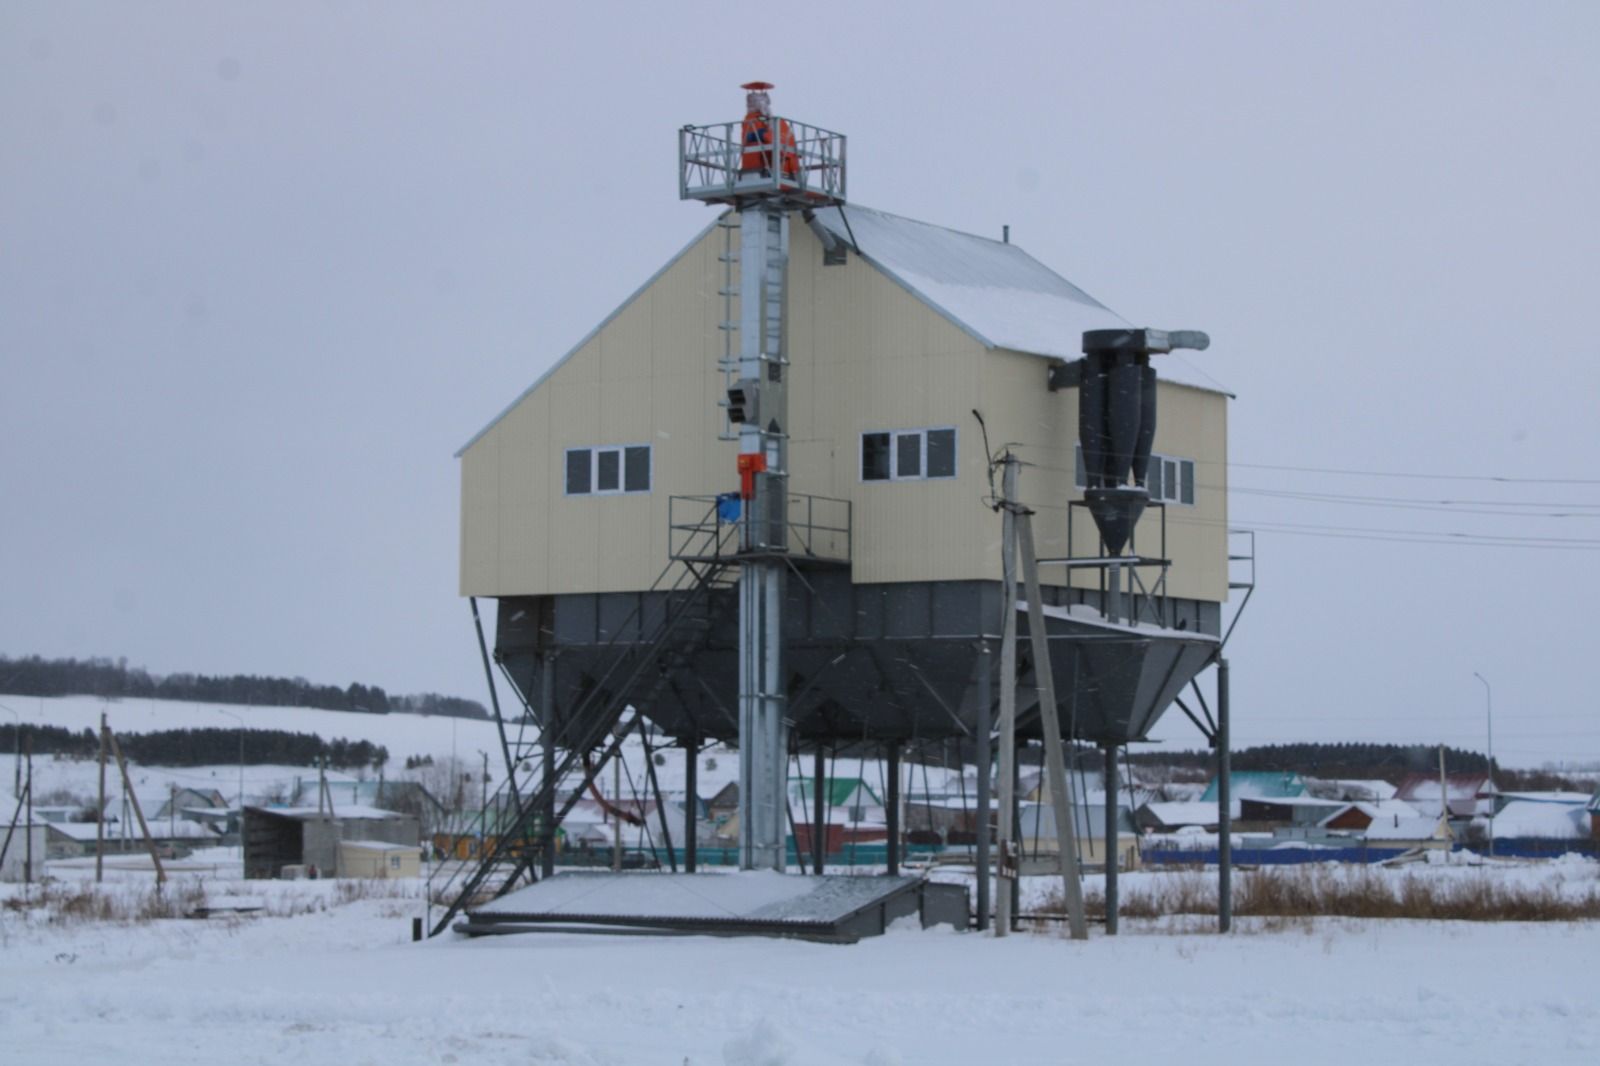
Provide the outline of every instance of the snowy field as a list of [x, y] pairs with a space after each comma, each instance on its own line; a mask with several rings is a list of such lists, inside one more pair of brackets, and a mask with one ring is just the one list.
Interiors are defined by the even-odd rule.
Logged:
[[251, 729], [272, 729], [320, 735], [325, 741], [340, 737], [353, 740], [365, 739], [388, 748], [391, 766], [401, 766], [408, 756], [448, 755], [454, 750], [463, 758], [475, 757], [479, 749], [498, 752], [498, 735], [493, 721], [395, 713], [380, 715], [296, 707], [272, 707], [138, 699], [106, 700], [86, 695], [49, 698], [0, 694], [0, 703], [14, 710], [24, 724], [46, 724], [77, 731], [97, 729], [101, 712], [107, 713], [109, 726], [118, 733], [141, 733], [171, 729], [209, 729], [236, 730], [242, 721], [247, 732]]
[[[3, 886], [11, 904], [0, 912], [0, 1020], [8, 1063], [497, 1063], [768, 1066], [816, 1064], [1175, 1062], [1233, 1064], [1287, 1056], [1303, 1064], [1406, 1061], [1467, 1063], [1588, 1062], [1600, 1055], [1600, 1020], [1589, 987], [1600, 942], [1600, 923], [1241, 922], [1239, 932], [1223, 939], [1201, 918], [1125, 923], [1124, 935], [1076, 944], [1049, 932], [997, 940], [949, 931], [902, 930], [849, 947], [754, 939], [544, 935], [409, 943], [410, 917], [422, 913], [418, 883], [236, 882], [212, 879], [207, 894], [265, 904], [275, 917], [50, 924], [16, 905], [17, 886]], [[1596, 869], [1569, 864], [1517, 868], [1516, 877], [1596, 878]], [[107, 892], [144, 892], [149, 882], [123, 877]], [[1482, 870], [1412, 871], [1422, 876], [1483, 876]]]
[[[23, 723], [50, 725], [77, 731], [98, 728], [100, 714], [106, 711], [111, 728], [118, 733], [141, 733], [170, 729], [237, 729], [242, 720], [248, 750], [250, 729], [274, 729], [320, 735], [323, 739], [365, 740], [387, 747], [390, 757], [386, 772], [390, 778], [411, 776], [403, 768], [407, 757], [430, 757], [441, 764], [454, 755], [470, 773], [480, 765], [482, 753], [488, 753], [492, 780], [498, 782], [504, 773], [498, 731], [493, 721], [404, 714], [377, 715], [290, 707], [270, 707], [132, 699], [111, 701], [85, 696], [49, 698], [0, 694], [0, 704], [15, 710]], [[238, 764], [190, 767], [131, 766], [135, 789], [141, 794], [161, 795], [171, 786], [216, 789], [231, 801], [239, 792], [240, 772]], [[64, 790], [86, 799], [96, 794], [98, 769], [94, 760], [58, 760], [48, 755], [34, 756], [35, 794], [41, 798]], [[245, 795], [253, 799], [292, 790], [296, 778], [315, 780], [314, 768], [247, 764], [243, 769]], [[737, 754], [713, 749], [702, 754], [698, 790], [707, 797], [737, 776]], [[658, 772], [661, 787], [670, 791], [684, 787], [683, 751], [667, 750]], [[630, 779], [642, 783], [645, 763], [641, 741], [631, 737], [625, 749]], [[0, 789], [8, 796], [13, 778], [13, 753], [0, 751]], [[839, 773], [858, 773], [863, 765], [881, 776], [879, 763], [842, 760]], [[356, 780], [354, 772], [329, 770], [331, 782]], [[107, 783], [113, 798], [122, 791], [113, 768]]]

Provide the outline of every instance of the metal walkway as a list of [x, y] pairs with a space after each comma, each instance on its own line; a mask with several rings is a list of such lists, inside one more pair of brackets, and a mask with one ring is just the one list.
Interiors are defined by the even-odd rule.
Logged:
[[455, 930], [471, 936], [534, 932], [790, 937], [844, 943], [883, 933], [895, 920], [918, 915], [923, 925], [950, 924], [965, 929], [968, 917], [967, 892], [962, 886], [933, 883], [911, 876], [800, 876], [761, 869], [734, 873], [671, 874], [651, 873], [565, 872], [472, 909]]

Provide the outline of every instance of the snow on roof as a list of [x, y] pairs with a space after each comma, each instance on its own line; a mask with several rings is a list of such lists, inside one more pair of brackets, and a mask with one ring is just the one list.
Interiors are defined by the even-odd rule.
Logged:
[[1417, 809], [1402, 800], [1389, 799], [1378, 802], [1359, 801], [1346, 806], [1323, 821], [1323, 825], [1342, 816], [1346, 810], [1353, 808], [1365, 814], [1373, 821], [1386, 820], [1392, 824], [1397, 820], [1403, 821], [1424, 817]]
[[1396, 786], [1387, 781], [1379, 779], [1336, 779], [1330, 783], [1340, 787], [1350, 798], [1365, 801], [1373, 800], [1384, 801], [1393, 799], [1396, 794]]
[[[1306, 795], [1307, 789], [1304, 779], [1297, 773], [1290, 771], [1234, 771], [1229, 775], [1230, 798], [1271, 799], [1281, 799]], [[1213, 777], [1201, 799], [1213, 801], [1217, 798], [1217, 779]]]
[[[1204, 827], [1219, 824], [1219, 805], [1214, 801], [1167, 801], [1147, 803], [1144, 808], [1164, 826], [1171, 828], [1190, 826]], [[1239, 817], [1239, 800], [1233, 800], [1230, 805], [1231, 817]]]
[[[354, 820], [359, 819], [381, 820], [401, 818], [406, 816], [393, 811], [357, 805], [335, 805], [332, 810], [332, 816], [338, 819]], [[314, 818], [326, 813], [313, 806], [305, 807], [271, 807], [253, 808], [270, 814], [303, 820]]]
[[371, 851], [396, 852], [421, 852], [421, 845], [412, 845], [372, 840], [345, 840], [340, 842], [340, 846], [357, 848]]
[[[215, 840], [219, 834], [211, 827], [187, 820], [170, 821], [163, 819], [150, 819], [147, 824], [152, 838], [163, 840], [182, 839], [198, 839]], [[83, 843], [94, 842], [97, 838], [97, 823], [49, 823], [50, 829], [74, 841]], [[123, 833], [121, 826], [106, 824], [105, 839], [109, 841], [122, 839]], [[128, 827], [128, 837], [139, 838], [143, 835], [135, 822]]]
[[1527, 791], [1523, 792], [1504, 792], [1498, 794], [1506, 799], [1533, 802], [1574, 805], [1582, 806], [1590, 801], [1592, 794], [1569, 791]]
[[[1126, 328], [1132, 324], [1017, 246], [854, 204], [817, 212], [818, 221], [848, 245], [853, 240], [863, 258], [987, 347], [1071, 360], [1080, 358], [1084, 330]], [[1180, 353], [1156, 356], [1152, 363], [1162, 379], [1210, 391], [1227, 391]]]
[[[1439, 835], [1441, 830], [1441, 821], [1435, 817], [1421, 817], [1403, 818], [1385, 818], [1376, 820], [1363, 832], [1367, 840], [1423, 840], [1432, 839]], [[1447, 827], [1443, 832], [1448, 834]]]
[[[1449, 774], [1446, 779], [1447, 794], [1452, 800], [1473, 799], [1487, 791], [1493, 791], [1487, 775], [1481, 773]], [[1437, 801], [1440, 793], [1440, 781], [1437, 775], [1418, 774], [1409, 776], [1401, 782], [1396, 791], [1397, 798], [1407, 799], [1430, 798]]]
[[1501, 809], [1491, 820], [1494, 839], [1534, 838], [1541, 839], [1574, 839], [1588, 837], [1590, 828], [1588, 815], [1580, 803], [1560, 804], [1528, 800], [1514, 800]]

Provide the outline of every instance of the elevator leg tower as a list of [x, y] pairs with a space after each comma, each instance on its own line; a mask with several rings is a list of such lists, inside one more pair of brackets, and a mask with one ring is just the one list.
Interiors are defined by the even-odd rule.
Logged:
[[748, 205], [740, 214], [740, 316], [739, 387], [745, 404], [739, 430], [739, 462], [745, 519], [741, 533], [739, 722], [741, 771], [740, 812], [740, 866], [744, 869], [784, 869], [786, 856], [787, 739], [783, 617], [787, 540], [787, 416], [783, 318], [788, 247], [788, 212], [776, 204]]

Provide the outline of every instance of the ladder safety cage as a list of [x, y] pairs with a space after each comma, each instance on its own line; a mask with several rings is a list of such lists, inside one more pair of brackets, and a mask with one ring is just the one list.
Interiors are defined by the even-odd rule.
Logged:
[[[846, 135], [776, 115], [767, 118], [772, 133], [764, 143], [745, 145], [743, 119], [702, 126], [686, 125], [679, 130], [680, 199], [735, 204], [752, 197], [786, 199], [794, 207], [838, 206], [846, 201]], [[746, 153], [760, 153], [762, 167], [745, 169]]]

